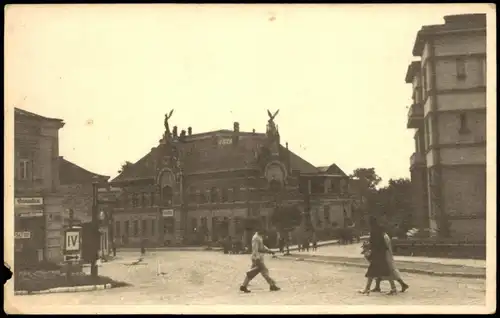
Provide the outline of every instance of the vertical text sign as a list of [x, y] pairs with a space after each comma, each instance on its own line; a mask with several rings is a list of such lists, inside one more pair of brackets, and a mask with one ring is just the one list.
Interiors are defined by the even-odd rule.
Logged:
[[78, 231], [66, 231], [65, 236], [65, 251], [68, 252], [79, 252], [80, 250], [80, 232]]

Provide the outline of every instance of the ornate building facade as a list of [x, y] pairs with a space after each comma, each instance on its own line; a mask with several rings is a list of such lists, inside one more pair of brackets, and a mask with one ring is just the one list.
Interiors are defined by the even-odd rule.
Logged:
[[[317, 168], [289, 150], [287, 145], [282, 147], [278, 128], [274, 121], [276, 114], [269, 113], [266, 133], [240, 131], [238, 123], [234, 123], [233, 130], [222, 130], [193, 134], [191, 127], [179, 134], [175, 126], [171, 132], [168, 121], [173, 112], [165, 117], [165, 133], [157, 146], [136, 163], [125, 167], [110, 184], [121, 189], [118, 205], [113, 213], [115, 240], [123, 245], [135, 245], [146, 239], [151, 245], [170, 245], [197, 244], [208, 241], [216, 241], [228, 236], [237, 240], [245, 238], [244, 220], [250, 218], [259, 219], [264, 227], [272, 228], [271, 216], [277, 207], [294, 206], [304, 212], [316, 228], [328, 227], [333, 223], [342, 224], [344, 219], [350, 217], [351, 201], [347, 193], [348, 177], [336, 166]], [[293, 235], [300, 235], [300, 226]]]

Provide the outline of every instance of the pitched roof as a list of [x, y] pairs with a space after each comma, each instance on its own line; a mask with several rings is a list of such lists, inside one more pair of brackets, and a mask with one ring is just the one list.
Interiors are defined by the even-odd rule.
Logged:
[[62, 124], [63, 120], [62, 119], [52, 118], [47, 117], [34, 113], [15, 107], [15, 115], [20, 116], [28, 117], [34, 119], [41, 120], [54, 121], [61, 122]]
[[[194, 137], [193, 142], [181, 143], [177, 145], [192, 156], [186, 160], [187, 170], [195, 172], [204, 172], [226, 170], [233, 170], [259, 168], [255, 153], [262, 144], [266, 137], [265, 134], [251, 133], [243, 133], [241, 141], [239, 145], [239, 151], [234, 151], [233, 147], [213, 147], [213, 142], [211, 138], [199, 139], [195, 137], [202, 136], [210, 136], [208, 132], [190, 136], [189, 137]], [[155, 178], [156, 174], [154, 160], [152, 152], [150, 152], [123, 171], [110, 182], [119, 182]], [[290, 163], [293, 170], [298, 170], [303, 173], [317, 173], [318, 169], [313, 165], [302, 158], [293, 152], [280, 145], [280, 152], [284, 159], [289, 152], [290, 156]], [[212, 132], [212, 134], [227, 133], [234, 133], [231, 131], [220, 131]]]
[[96, 179], [105, 180], [109, 179], [109, 176], [100, 175], [89, 171], [67, 160], [62, 157], [59, 157], [59, 176], [61, 185], [72, 184], [80, 184], [91, 183], [95, 181]]
[[343, 176], [347, 176], [344, 172], [344, 171], [339, 168], [336, 164], [333, 164], [329, 166], [323, 166], [317, 167], [318, 172], [323, 173], [330, 174], [334, 174]]
[[[302, 173], [317, 173], [318, 169], [313, 165], [299, 156], [293, 152], [289, 150], [288, 151], [290, 155], [290, 163], [292, 170], [298, 170]], [[281, 146], [286, 152], [287, 149]]]

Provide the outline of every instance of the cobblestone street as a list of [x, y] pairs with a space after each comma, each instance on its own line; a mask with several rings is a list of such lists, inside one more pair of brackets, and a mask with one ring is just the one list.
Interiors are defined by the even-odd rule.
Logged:
[[[123, 252], [117, 260], [105, 264], [99, 268], [100, 274], [133, 284], [133, 286], [100, 291], [75, 293], [20, 296], [14, 296], [16, 307], [36, 311], [49, 304], [70, 306], [87, 305], [209, 305], [217, 304], [226, 305], [356, 305], [364, 304], [385, 305], [461, 305], [465, 306], [478, 305], [482, 306], [485, 302], [485, 280], [477, 279], [442, 277], [409, 274], [403, 275], [411, 287], [406, 293], [392, 297], [382, 294], [358, 295], [356, 291], [364, 287], [364, 269], [323, 264], [314, 264], [267, 257], [266, 261], [273, 277], [283, 289], [278, 292], [270, 292], [263, 278], [259, 276], [250, 284], [251, 294], [240, 293], [238, 287], [249, 265], [249, 255], [224, 255], [220, 252], [189, 252], [159, 251], [150, 253], [144, 257], [143, 264], [129, 266], [133, 261], [137, 260], [138, 252]], [[382, 289], [388, 290], [388, 283], [383, 283]], [[157, 276], [158, 270], [165, 274]]]

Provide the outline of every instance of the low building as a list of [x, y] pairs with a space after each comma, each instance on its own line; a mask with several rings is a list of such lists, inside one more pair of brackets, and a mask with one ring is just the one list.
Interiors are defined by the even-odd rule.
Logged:
[[410, 159], [411, 180], [414, 188], [414, 206], [422, 227], [431, 227], [445, 236], [453, 236], [458, 238], [485, 239], [486, 223], [486, 46], [486, 14], [467, 14], [463, 15], [444, 16], [445, 24], [424, 26], [418, 33], [413, 50], [413, 55], [421, 59], [409, 65], [406, 76], [406, 82], [413, 84], [412, 104], [409, 111], [407, 127], [415, 130], [415, 150]]
[[234, 123], [233, 130], [221, 130], [194, 134], [191, 127], [179, 134], [176, 126], [171, 132], [166, 121], [165, 132], [158, 145], [134, 164], [126, 165], [118, 176], [111, 181], [112, 186], [122, 188], [122, 193], [113, 214], [115, 223], [114, 232], [115, 239], [122, 245], [138, 245], [143, 239], [154, 245], [197, 244], [208, 241], [218, 241], [228, 236], [237, 240], [245, 240], [245, 219], [259, 219], [263, 226], [270, 229], [274, 226], [270, 220], [275, 208], [286, 205], [294, 205], [311, 217], [315, 227], [329, 227], [334, 221], [341, 225], [345, 217], [350, 217], [351, 201], [346, 190], [348, 178], [337, 166], [318, 169], [288, 149], [288, 144], [282, 147], [277, 126], [271, 117], [268, 123], [266, 133], [240, 131], [238, 123]]
[[65, 123], [60, 119], [44, 117], [15, 107], [14, 147], [15, 153], [15, 171], [14, 194], [15, 262], [30, 264], [47, 260], [57, 262], [62, 261], [62, 232], [69, 216], [69, 209], [74, 209], [76, 219], [88, 220], [92, 197], [89, 191], [89, 180], [95, 176], [100, 180], [106, 180], [110, 177], [98, 175], [85, 170], [59, 156], [59, 144], [58, 133]]

